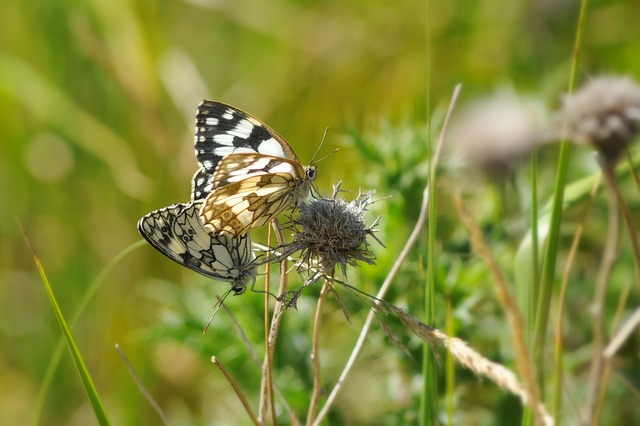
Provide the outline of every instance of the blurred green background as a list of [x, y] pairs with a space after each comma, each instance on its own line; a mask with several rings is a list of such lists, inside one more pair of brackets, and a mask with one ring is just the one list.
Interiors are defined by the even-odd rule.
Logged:
[[[194, 112], [201, 99], [210, 98], [233, 104], [260, 118], [287, 138], [304, 164], [309, 163], [326, 127], [330, 128], [323, 153], [340, 146], [341, 152], [320, 163], [318, 186], [325, 194], [341, 179], [345, 190], [376, 189], [379, 197], [393, 196], [377, 204], [369, 220], [383, 214], [380, 235], [388, 250], [377, 247], [378, 265], [350, 272], [350, 282], [374, 293], [411, 230], [427, 172], [425, 139], [428, 111], [442, 111], [456, 83], [464, 84], [461, 104], [506, 85], [536, 97], [552, 108], [567, 85], [579, 5], [576, 1], [344, 1], [122, 1], [8, 1], [0, 5], [0, 345], [0, 423], [25, 425], [32, 417], [38, 390], [60, 332], [17, 221], [21, 222], [42, 260], [64, 311], [69, 317], [93, 279], [123, 249], [140, 239], [135, 226], [139, 217], [152, 210], [189, 199], [190, 179], [196, 168], [192, 145]], [[222, 311], [207, 334], [201, 335], [216, 296], [228, 288], [180, 267], [146, 245], [130, 254], [108, 275], [73, 331], [114, 424], [154, 424], [159, 420], [142, 397], [113, 348], [118, 341], [144, 381], [175, 424], [247, 424], [247, 418], [224, 378], [208, 362], [214, 354], [230, 368], [255, 403], [260, 374]], [[413, 423], [419, 399], [420, 368], [377, 331], [336, 407], [332, 424]], [[640, 74], [639, 1], [590, 1], [578, 79], [604, 72]], [[310, 387], [308, 352], [314, 292], [287, 316], [277, 359], [278, 377], [292, 406], [304, 414]], [[510, 349], [496, 349], [504, 340], [504, 317], [496, 311], [491, 285], [460, 287], [454, 306], [473, 346], [492, 359], [511, 358]], [[93, 414], [66, 352], [44, 406], [41, 425], [91, 424]], [[460, 372], [459, 420], [473, 419], [480, 424], [510, 424], [520, 404], [492, 385]], [[328, 310], [324, 338], [327, 386], [340, 371], [367, 311], [364, 304], [351, 300], [352, 325], [345, 320], [337, 304]], [[226, 301], [258, 348], [262, 339], [262, 296], [251, 292]], [[407, 304], [409, 288], [420, 298], [422, 252], [417, 250], [393, 301]], [[367, 161], [362, 145], [386, 154], [380, 164]], [[439, 273], [444, 283], [452, 264], [445, 260]], [[554, 155], [548, 159], [548, 176], [553, 178]], [[482, 307], [475, 311], [458, 308], [466, 303]], [[551, 192], [543, 186], [540, 198], [545, 201]]]

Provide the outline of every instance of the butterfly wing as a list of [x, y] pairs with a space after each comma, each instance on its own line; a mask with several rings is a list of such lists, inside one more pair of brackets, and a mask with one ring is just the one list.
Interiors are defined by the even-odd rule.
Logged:
[[195, 146], [195, 153], [200, 167], [192, 179], [192, 200], [199, 200], [205, 198], [217, 184], [213, 176], [217, 166], [226, 155], [237, 153], [262, 154], [286, 158], [299, 163], [297, 156], [287, 142], [274, 130], [264, 123], [238, 108], [216, 101], [205, 100], [199, 106], [196, 113], [194, 142]]
[[280, 173], [291, 175], [292, 179], [297, 180], [305, 179], [305, 170], [299, 163], [283, 157], [278, 157], [256, 153], [248, 154], [231, 154], [225, 157], [218, 165], [212, 178], [215, 182], [214, 189], [219, 188], [256, 176], [261, 176]]
[[290, 207], [297, 198], [296, 189], [300, 184], [291, 178], [291, 175], [280, 173], [252, 177], [214, 190], [206, 199], [200, 212], [200, 216], [205, 226], [216, 232], [227, 233], [238, 236], [246, 233], [252, 228], [260, 227], [274, 219], [283, 211]]
[[300, 164], [283, 158], [259, 154], [230, 154], [220, 162], [213, 178], [216, 183], [214, 190], [204, 200], [200, 214], [201, 221], [213, 231], [241, 235], [254, 228], [264, 225], [306, 196], [309, 192], [310, 182], [307, 178], [305, 170]]
[[208, 277], [233, 283], [232, 290], [237, 294], [244, 292], [250, 278], [255, 277], [254, 255], [251, 249], [251, 242], [249, 236], [233, 237], [227, 235], [213, 233], [204, 228], [198, 217], [198, 213], [202, 204], [190, 202], [185, 204], [177, 204], [154, 211], [141, 218], [138, 223], [138, 229], [141, 235], [155, 248], [179, 264]]

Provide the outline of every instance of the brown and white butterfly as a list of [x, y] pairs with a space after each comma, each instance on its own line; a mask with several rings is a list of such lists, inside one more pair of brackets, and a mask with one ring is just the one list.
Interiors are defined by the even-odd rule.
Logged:
[[154, 211], [142, 217], [138, 223], [138, 230], [150, 245], [177, 263], [203, 275], [218, 280], [232, 282], [230, 291], [237, 295], [243, 293], [247, 288], [251, 279], [255, 281], [256, 273], [255, 256], [251, 249], [251, 241], [249, 235], [237, 237], [212, 232], [204, 228], [198, 217], [198, 213], [201, 207], [199, 202], [189, 202], [176, 204]]
[[224, 103], [204, 100], [199, 107], [196, 116], [195, 149], [200, 168], [194, 176], [192, 184], [192, 200], [203, 200], [199, 215], [203, 224], [212, 231], [239, 235], [243, 235], [253, 228], [261, 227], [277, 217], [283, 211], [294, 207], [310, 193], [317, 171], [314, 165], [303, 167], [292, 148], [279, 134], [264, 123], [243, 111]]

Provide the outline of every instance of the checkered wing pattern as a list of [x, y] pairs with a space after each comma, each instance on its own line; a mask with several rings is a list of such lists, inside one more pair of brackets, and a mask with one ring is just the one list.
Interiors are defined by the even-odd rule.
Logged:
[[192, 199], [203, 199], [200, 217], [205, 226], [213, 232], [238, 236], [246, 234], [250, 229], [263, 226], [288, 208], [293, 208], [308, 195], [316, 175], [316, 166], [304, 168], [290, 145], [276, 132], [256, 118], [234, 107], [214, 101], [204, 101], [199, 107], [196, 117], [196, 154], [200, 167], [193, 180]]
[[246, 289], [249, 281], [256, 276], [254, 262], [255, 256], [251, 250], [251, 242], [248, 235], [234, 237], [226, 234], [214, 233], [204, 227], [199, 218], [198, 213], [202, 204], [191, 202], [182, 204], [175, 204], [152, 212], [142, 217], [138, 223], [138, 231], [153, 247], [177, 263], [203, 275], [215, 279], [232, 283], [232, 291], [236, 294], [242, 294]]
[[257, 153], [284, 157], [299, 163], [298, 158], [286, 141], [279, 134], [264, 123], [241, 110], [232, 106], [216, 101], [205, 100], [199, 106], [196, 113], [194, 142], [196, 158], [200, 166], [192, 181], [192, 200], [199, 200], [205, 198], [213, 189], [215, 183], [212, 179], [216, 168], [224, 156], [235, 153]]

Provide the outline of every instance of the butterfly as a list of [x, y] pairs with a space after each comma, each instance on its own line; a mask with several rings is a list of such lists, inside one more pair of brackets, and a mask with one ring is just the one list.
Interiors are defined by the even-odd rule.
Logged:
[[245, 235], [237, 237], [212, 232], [205, 228], [198, 217], [198, 213], [201, 207], [201, 202], [189, 202], [176, 204], [154, 211], [142, 217], [138, 222], [138, 231], [150, 245], [174, 261], [194, 271], [211, 278], [232, 283], [231, 291], [237, 295], [245, 292], [250, 279], [255, 279], [255, 256], [251, 249], [251, 241], [249, 235]]
[[196, 116], [195, 149], [200, 168], [196, 173], [192, 182], [192, 200], [203, 200], [199, 216], [205, 226], [215, 232], [226, 233], [238, 236], [246, 234], [250, 229], [263, 226], [288, 208], [295, 208], [299, 201], [307, 197], [318, 172], [314, 165], [303, 167], [290, 145], [279, 134], [264, 123], [243, 111], [223, 103], [205, 100], [199, 105]]

